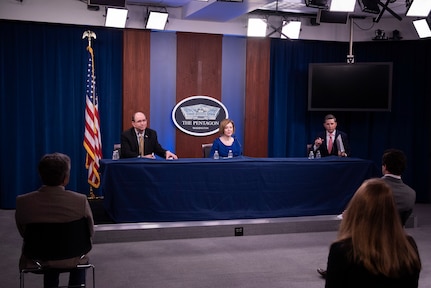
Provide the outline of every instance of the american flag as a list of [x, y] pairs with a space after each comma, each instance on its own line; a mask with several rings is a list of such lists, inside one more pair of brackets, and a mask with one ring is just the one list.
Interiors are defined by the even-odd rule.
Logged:
[[92, 46], [87, 46], [88, 55], [88, 59], [86, 83], [86, 92], [85, 123], [85, 128], [83, 145], [87, 153], [86, 158], [86, 167], [88, 170], [88, 182], [92, 187], [97, 188], [100, 186], [100, 176], [98, 172], [99, 166], [99, 160], [102, 159], [102, 150], [100, 128], [100, 121], [98, 107], [98, 97], [96, 91], [96, 81], [94, 65], [94, 56]]

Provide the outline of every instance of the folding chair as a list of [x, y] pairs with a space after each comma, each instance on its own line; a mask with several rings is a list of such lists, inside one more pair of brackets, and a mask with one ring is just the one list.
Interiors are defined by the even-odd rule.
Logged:
[[[33, 223], [27, 224], [24, 235], [23, 254], [26, 258], [30, 259], [32, 263], [31, 267], [24, 267], [20, 269], [20, 287], [24, 288], [25, 281], [24, 276], [27, 273], [43, 274], [52, 270], [61, 273], [69, 272], [74, 269], [92, 269], [92, 280], [93, 288], [95, 287], [95, 266], [90, 263], [84, 263], [69, 267], [62, 267], [48, 266], [44, 263], [48, 261], [60, 260], [78, 257], [83, 258], [91, 250], [92, 246], [87, 218], [85, 217], [75, 221], [64, 223]], [[61, 287], [87, 287], [83, 284], [78, 286], [58, 286]]]

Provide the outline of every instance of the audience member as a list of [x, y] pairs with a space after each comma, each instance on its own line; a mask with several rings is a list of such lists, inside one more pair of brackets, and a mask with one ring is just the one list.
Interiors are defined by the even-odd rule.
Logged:
[[418, 281], [421, 268], [421, 262], [416, 244], [412, 236], [407, 235], [400, 222], [390, 186], [383, 179], [371, 179], [365, 181], [355, 193], [344, 213], [340, 226], [337, 240], [331, 245], [328, 260], [325, 288], [375, 287], [382, 288], [403, 288], [418, 287]]
[[132, 127], [121, 134], [121, 158], [131, 158], [136, 157], [151, 158], [155, 158], [154, 154], [166, 159], [178, 159], [177, 155], [176, 155], [168, 150], [164, 149], [158, 141], [156, 131], [151, 129], [147, 127], [147, 119], [144, 113], [140, 112], [136, 112], [132, 118]]
[[332, 155], [346, 157], [350, 155], [350, 148], [347, 134], [339, 130], [336, 130], [337, 126], [337, 121], [334, 115], [329, 114], [324, 117], [324, 121], [323, 125], [326, 131], [319, 133], [314, 141], [314, 145], [312, 145], [309, 152], [313, 151], [316, 156], [317, 151], [321, 151], [320, 152], [321, 157], [330, 156]]
[[[71, 164], [70, 159], [67, 155], [59, 153], [54, 153], [43, 156], [38, 165], [39, 174], [43, 184], [37, 191], [18, 196], [16, 202], [16, 210], [15, 214], [16, 224], [20, 234], [23, 238], [27, 224], [40, 222], [45, 223], [65, 223], [80, 219], [84, 217], [87, 218], [91, 237], [94, 235], [94, 224], [92, 212], [89, 204], [86, 195], [64, 189], [69, 181]], [[88, 263], [88, 257], [77, 257], [68, 259], [50, 261], [42, 264], [55, 266], [61, 264], [62, 267]], [[74, 269], [70, 271], [69, 280], [69, 286], [85, 284], [85, 270]], [[44, 287], [58, 287], [59, 281], [59, 272], [50, 272], [44, 274]], [[19, 265], [20, 269], [31, 266], [32, 261], [21, 254]]]
[[401, 176], [405, 169], [407, 160], [405, 154], [401, 150], [393, 149], [389, 149], [384, 152], [382, 159], [382, 171], [383, 175], [382, 179], [386, 181], [389, 185], [391, 187], [396, 206], [398, 210], [401, 220], [402, 225], [404, 226], [407, 220], [412, 213], [416, 198], [416, 192], [402, 181]]
[[233, 120], [229, 119], [224, 119], [220, 122], [219, 129], [220, 137], [216, 138], [213, 142], [209, 157], [213, 158], [215, 150], [218, 151], [220, 157], [228, 157], [229, 151], [232, 151], [233, 157], [242, 156], [242, 148], [237, 138], [233, 136], [235, 129], [235, 125]]
[[[383, 175], [382, 179], [390, 186], [394, 198], [395, 204], [399, 214], [402, 226], [405, 226], [406, 222], [411, 214], [415, 203], [416, 195], [415, 191], [401, 180], [401, 174], [405, 171], [407, 161], [405, 155], [401, 150], [393, 149], [387, 149], [382, 156], [382, 171]], [[326, 270], [318, 267], [317, 271], [322, 277], [326, 277]], [[341, 219], [344, 214], [339, 215]]]

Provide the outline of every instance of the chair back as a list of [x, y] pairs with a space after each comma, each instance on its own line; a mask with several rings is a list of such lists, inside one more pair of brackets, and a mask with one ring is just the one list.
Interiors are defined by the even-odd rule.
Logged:
[[44, 261], [53, 260], [59, 260], [82, 256], [89, 252], [91, 250], [92, 246], [87, 217], [80, 218], [82, 219], [64, 223], [31, 223], [27, 224], [24, 234], [24, 238], [23, 253], [27, 258]]
[[404, 226], [405, 226], [407, 221], [412, 213], [414, 211], [411, 209], [406, 211], [400, 212], [399, 211], [400, 219], [403, 227]]
[[204, 158], [208, 158], [210, 154], [211, 149], [213, 144], [211, 143], [207, 143], [209, 144], [202, 144], [203, 159]]

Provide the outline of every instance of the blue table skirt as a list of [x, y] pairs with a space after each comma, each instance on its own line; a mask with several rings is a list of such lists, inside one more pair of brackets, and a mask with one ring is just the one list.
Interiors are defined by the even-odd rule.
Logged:
[[111, 160], [105, 159], [101, 161], [101, 192], [104, 197], [104, 205], [107, 212], [114, 221], [119, 223], [130, 222], [210, 220], [260, 218], [340, 214], [356, 190], [365, 179], [380, 176], [376, 165], [371, 161], [353, 158], [329, 157], [311, 160], [304, 158], [260, 158], [238, 157], [239, 158], [217, 160], [196, 158], [175, 160], [129, 159]]

